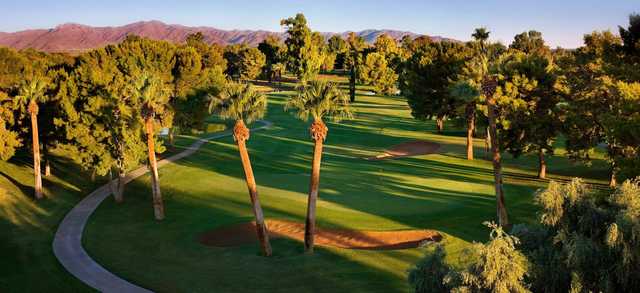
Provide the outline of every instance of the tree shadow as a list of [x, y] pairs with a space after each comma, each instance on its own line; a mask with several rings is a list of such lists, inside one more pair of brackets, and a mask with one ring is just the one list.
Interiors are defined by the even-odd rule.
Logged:
[[[205, 291], [265, 291], [297, 288], [301, 290], [345, 292], [359, 290], [394, 292], [408, 290], [404, 275], [407, 268], [422, 255], [423, 248], [400, 251], [357, 251], [342, 249], [317, 247], [315, 255], [304, 255], [302, 242], [284, 238], [272, 239], [274, 254], [271, 258], [260, 257], [257, 243], [225, 248], [206, 247], [197, 241], [199, 235], [208, 230], [253, 220], [248, 194], [243, 190], [243, 196], [210, 196], [175, 188], [175, 184], [164, 184], [161, 189], [166, 196], [165, 204], [168, 218], [161, 222], [153, 221], [148, 178], [136, 179], [126, 187], [126, 204], [118, 205], [111, 201], [104, 202], [92, 217], [86, 229], [85, 244], [90, 255], [109, 270], [147, 288], [175, 291], [187, 291], [196, 288]], [[265, 207], [265, 217], [270, 218], [286, 219], [300, 222], [303, 218], [284, 209], [276, 210]], [[376, 259], [369, 256], [396, 261], [396, 266], [385, 269], [375, 267], [371, 261], [361, 261], [365, 259]], [[345, 283], [344, 275], [358, 275]], [[152, 264], [154, 269], [152, 274], [148, 269]], [[247, 282], [247, 275], [254, 276]], [[143, 232], [145, 237], [139, 237]]]

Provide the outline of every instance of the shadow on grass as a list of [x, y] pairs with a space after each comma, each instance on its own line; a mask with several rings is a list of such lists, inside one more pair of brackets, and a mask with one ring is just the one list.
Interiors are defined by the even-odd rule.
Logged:
[[[162, 186], [163, 193], [167, 195], [166, 203], [167, 217], [162, 223], [153, 220], [148, 178], [134, 181], [126, 187], [126, 202], [120, 206], [110, 200], [103, 203], [89, 223], [85, 237], [86, 247], [93, 257], [111, 271], [147, 288], [169, 291], [210, 291], [231, 292], [278, 291], [284, 289], [305, 292], [350, 292], [356, 290], [380, 292], [401, 292], [407, 290], [406, 280], [396, 274], [404, 274], [407, 267], [422, 253], [416, 248], [409, 254], [400, 251], [392, 252], [358, 251], [317, 247], [315, 255], [304, 255], [302, 242], [282, 238], [272, 240], [274, 255], [269, 258], [259, 256], [257, 243], [228, 248], [207, 247], [197, 242], [198, 235], [210, 229], [253, 220], [248, 196], [243, 189], [243, 197], [210, 197], [175, 189], [167, 185]], [[265, 209], [266, 217], [302, 221], [301, 217], [283, 210]], [[374, 264], [382, 258], [402, 263], [402, 268], [391, 267], [386, 270], [378, 268]], [[368, 257], [376, 254], [380, 259]]]

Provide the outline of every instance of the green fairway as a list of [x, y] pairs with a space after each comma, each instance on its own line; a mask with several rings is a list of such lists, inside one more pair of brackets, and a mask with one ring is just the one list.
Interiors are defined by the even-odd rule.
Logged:
[[[302, 243], [285, 239], [272, 240], [274, 256], [270, 258], [258, 256], [258, 244], [229, 248], [207, 247], [196, 242], [198, 235], [211, 229], [252, 220], [251, 209], [237, 149], [231, 137], [209, 142], [193, 156], [160, 169], [160, 182], [166, 202], [167, 219], [159, 223], [153, 220], [149, 177], [145, 176], [127, 185], [124, 204], [118, 205], [111, 199], [105, 201], [90, 219], [83, 240], [86, 249], [98, 262], [114, 273], [141, 286], [163, 292], [251, 292], [274, 291], [301, 292], [320, 291], [343, 292], [365, 291], [387, 292], [408, 290], [407, 270], [423, 256], [428, 248], [388, 251], [377, 251], [319, 248], [315, 255], [303, 255]], [[441, 135], [435, 134], [435, 123], [413, 120], [404, 98], [361, 95], [355, 105], [356, 119], [338, 124], [330, 123], [323, 157], [318, 208], [318, 226], [367, 230], [434, 229], [445, 233], [445, 242], [451, 263], [460, 263], [459, 253], [469, 242], [486, 240], [488, 232], [481, 223], [496, 217], [491, 162], [484, 159], [483, 140], [476, 140], [476, 161], [466, 161], [463, 131], [454, 129]], [[307, 124], [282, 110], [289, 91], [269, 95], [269, 109], [265, 119], [275, 123], [271, 129], [253, 132], [247, 142], [266, 218], [304, 222], [312, 147]], [[536, 161], [534, 157], [505, 158], [505, 194], [510, 218], [513, 223], [534, 222], [536, 210], [532, 200], [533, 193], [548, 182], [536, 179]], [[590, 182], [605, 184], [607, 177], [603, 162], [597, 160], [591, 168], [572, 164], [564, 157], [549, 158], [549, 179], [564, 180], [573, 176], [587, 177]], [[363, 158], [376, 155], [389, 146], [416, 139], [432, 141], [442, 144], [439, 154], [380, 161], [368, 161]], [[185, 137], [178, 142], [185, 147], [194, 139]]]

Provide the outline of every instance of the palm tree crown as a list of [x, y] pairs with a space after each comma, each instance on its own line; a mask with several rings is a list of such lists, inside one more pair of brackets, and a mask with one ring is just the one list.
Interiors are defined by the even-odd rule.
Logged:
[[323, 117], [328, 116], [337, 122], [343, 119], [348, 119], [353, 117], [352, 112], [349, 106], [349, 98], [339, 89], [335, 83], [328, 82], [320, 80], [312, 80], [306, 85], [302, 87], [297, 95], [292, 97], [285, 105], [285, 110], [294, 109], [298, 118], [307, 121], [310, 115], [314, 120], [322, 120]]
[[218, 114], [223, 119], [241, 120], [247, 123], [250, 123], [264, 117], [267, 107], [267, 99], [265, 95], [255, 90], [253, 85], [234, 82], [229, 82], [217, 96], [210, 96], [209, 112]]
[[[25, 80], [19, 89], [19, 94], [14, 101], [16, 104], [23, 105], [29, 105], [32, 101], [36, 102], [43, 102], [45, 98], [45, 93], [47, 89], [48, 85], [48, 81], [46, 77], [38, 74], [35, 74]], [[33, 111], [29, 108], [29, 112]]]
[[143, 115], [145, 118], [149, 115], [153, 115], [157, 113], [162, 113], [171, 95], [171, 89], [168, 84], [163, 81], [158, 75], [147, 73], [145, 71], [142, 75], [138, 85], [135, 86], [140, 88], [140, 96], [143, 106]]
[[476, 28], [472, 36], [474, 39], [475, 40], [479, 42], [484, 42], [489, 39], [490, 33], [486, 28], [482, 27], [480, 28]]

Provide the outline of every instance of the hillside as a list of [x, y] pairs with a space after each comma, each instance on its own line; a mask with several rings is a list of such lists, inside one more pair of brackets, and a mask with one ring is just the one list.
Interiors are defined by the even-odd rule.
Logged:
[[[119, 42], [129, 34], [133, 34], [153, 39], [165, 40], [178, 43], [184, 41], [187, 35], [197, 32], [203, 32], [206, 42], [224, 45], [242, 43], [247, 43], [251, 45], [256, 45], [270, 35], [284, 36], [284, 33], [259, 30], [223, 30], [210, 27], [194, 27], [172, 24], [168, 24], [158, 21], [141, 21], [122, 26], [110, 27], [95, 27], [71, 23], [63, 24], [51, 29], [40, 29], [28, 30], [10, 33], [0, 31], [0, 45], [21, 49], [30, 48], [50, 52], [80, 52]], [[380, 35], [385, 33], [397, 39], [407, 35], [414, 37], [420, 36], [414, 33], [394, 30], [365, 30], [356, 33], [368, 42], [372, 42]], [[436, 41], [447, 39], [439, 36], [430, 36]], [[326, 37], [337, 33], [323, 33]], [[342, 36], [346, 36], [348, 32], [338, 33]]]

